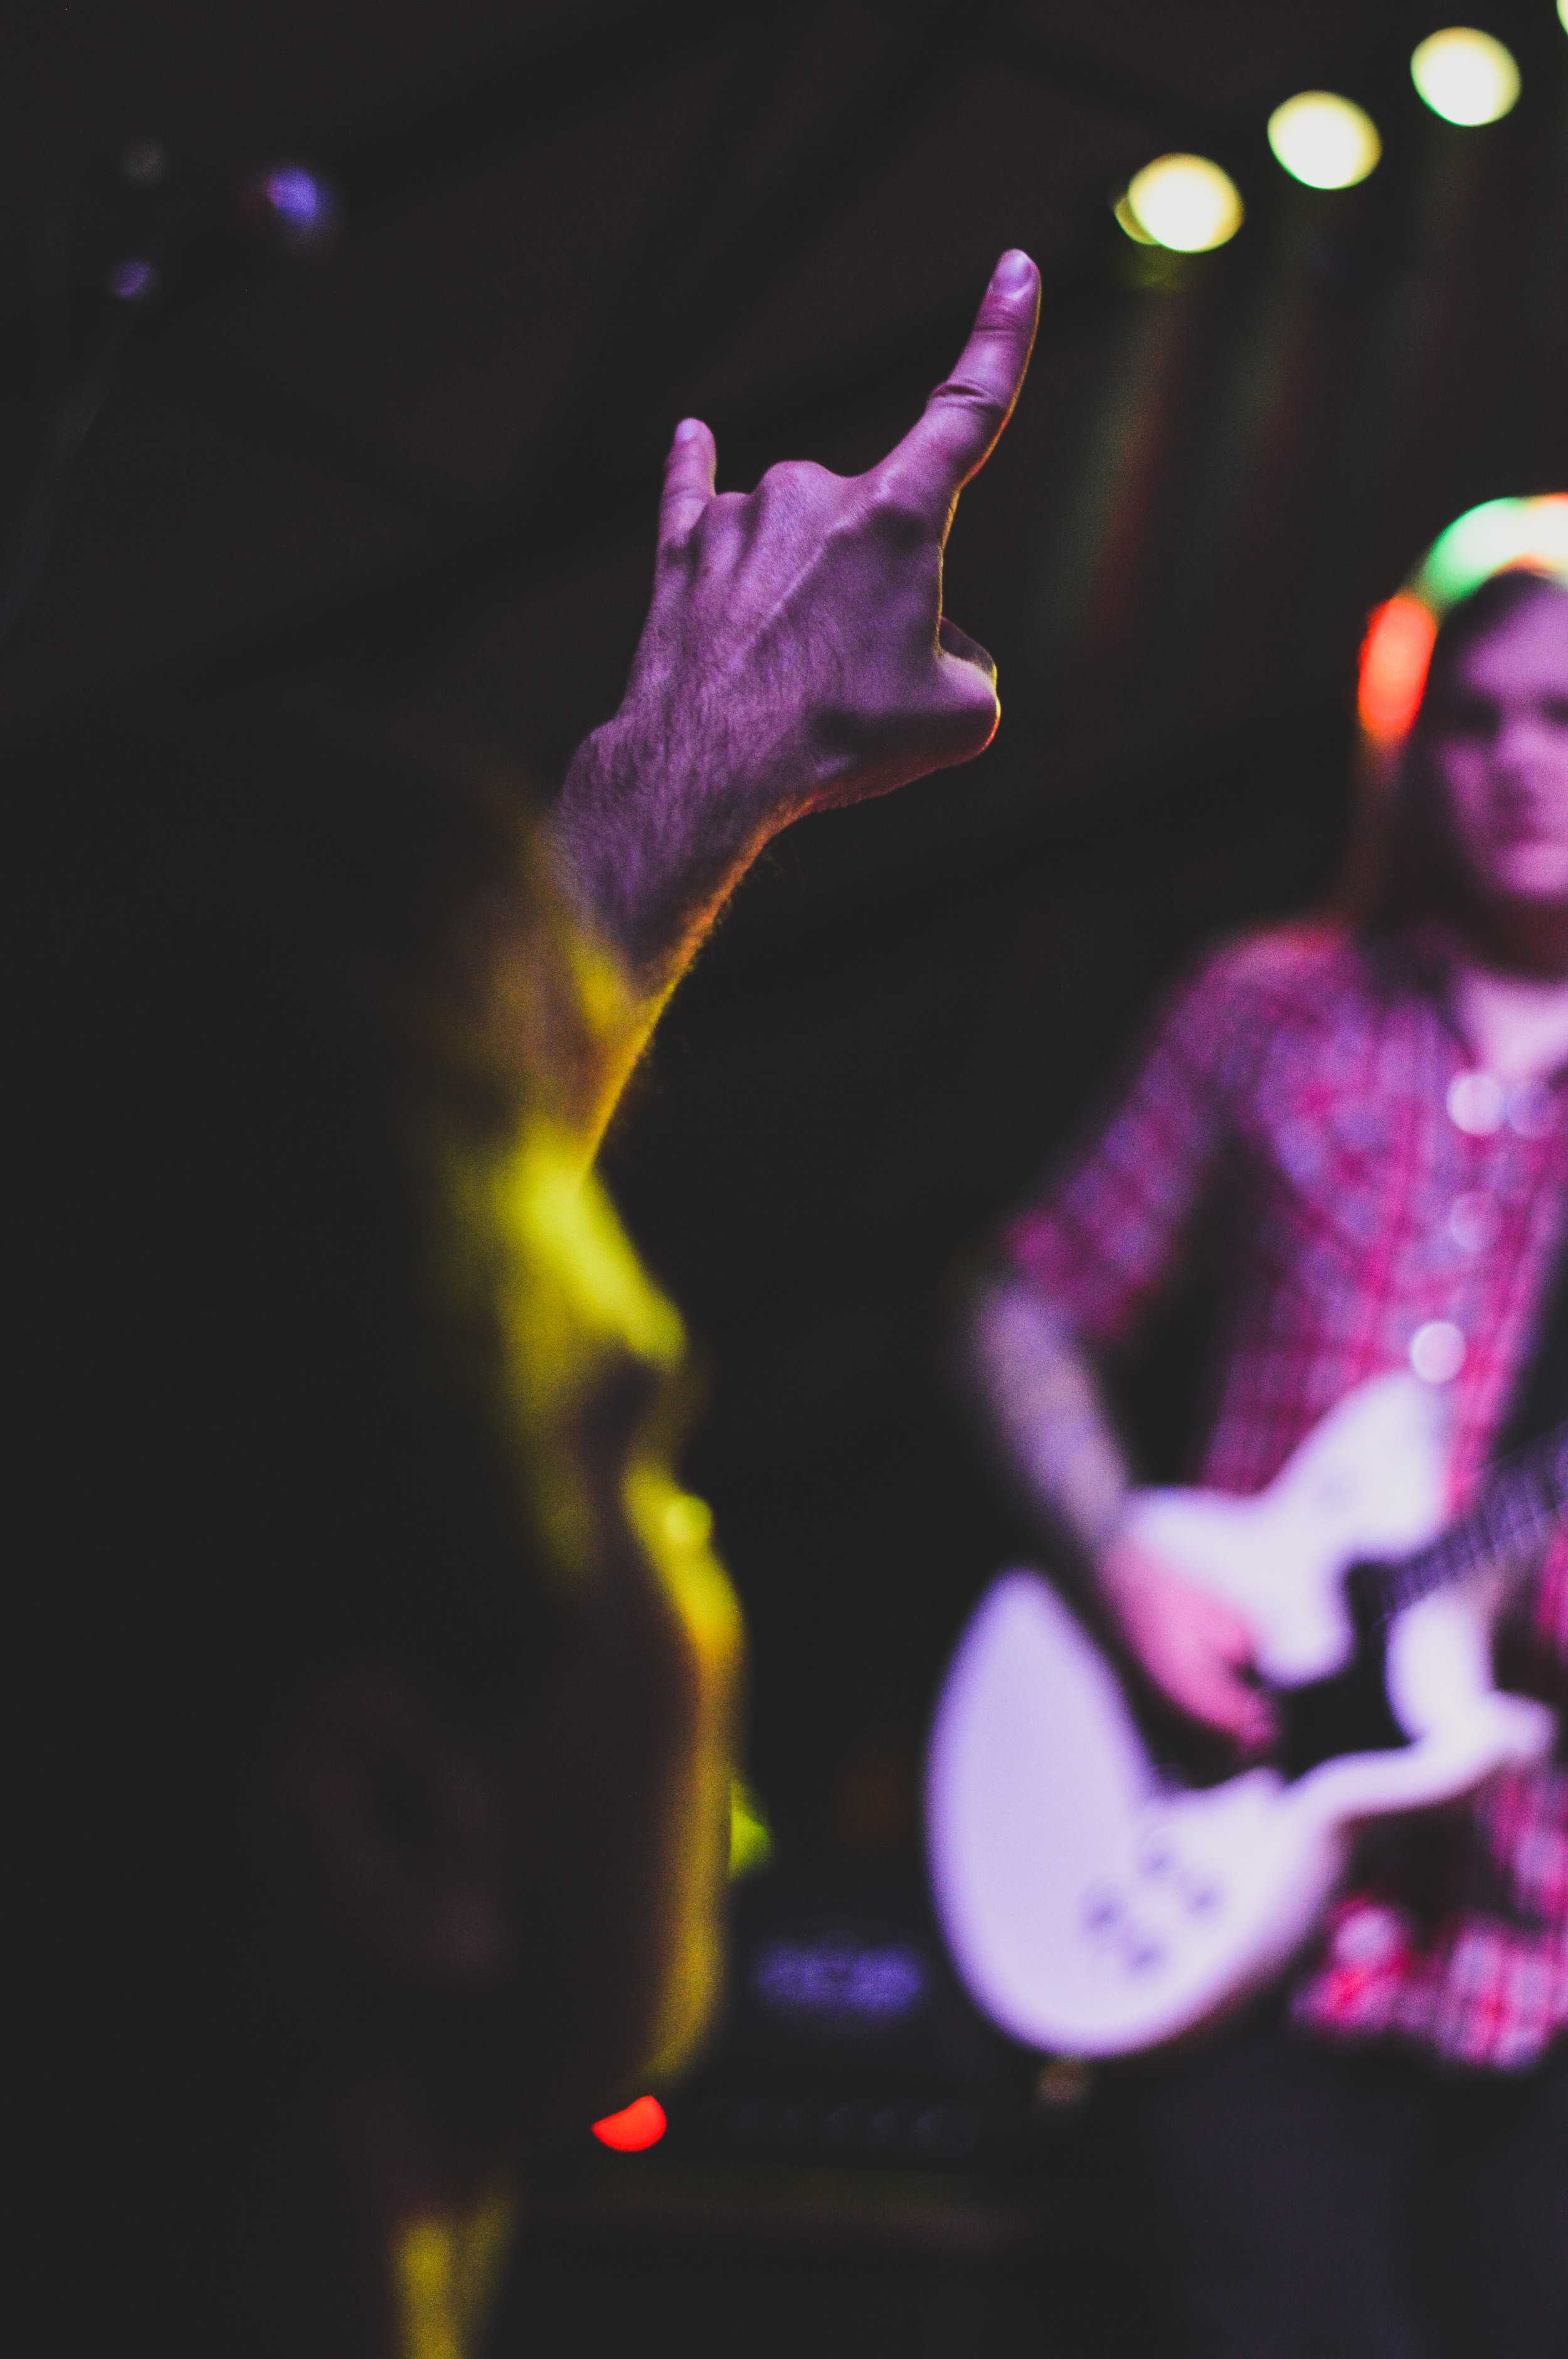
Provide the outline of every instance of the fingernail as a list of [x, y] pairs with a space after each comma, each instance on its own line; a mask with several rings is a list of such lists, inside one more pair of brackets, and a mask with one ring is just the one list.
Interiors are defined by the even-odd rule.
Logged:
[[677, 423], [673, 439], [676, 445], [688, 443], [700, 438], [705, 430], [701, 421], [694, 418], [687, 418]]
[[1021, 249], [1011, 249], [1000, 257], [994, 272], [992, 285], [1005, 295], [1018, 294], [1033, 287], [1035, 274], [1032, 259]]

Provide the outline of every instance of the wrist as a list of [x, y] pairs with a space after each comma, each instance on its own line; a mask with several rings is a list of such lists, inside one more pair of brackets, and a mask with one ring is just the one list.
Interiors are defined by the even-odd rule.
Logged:
[[639, 989], [656, 995], [667, 987], [705, 929], [719, 904], [772, 831], [758, 823], [719, 748], [694, 748], [690, 718], [654, 711], [646, 699], [629, 699], [617, 714], [595, 730], [574, 756], [555, 808], [553, 832], [565, 889], [586, 921], [621, 954]]

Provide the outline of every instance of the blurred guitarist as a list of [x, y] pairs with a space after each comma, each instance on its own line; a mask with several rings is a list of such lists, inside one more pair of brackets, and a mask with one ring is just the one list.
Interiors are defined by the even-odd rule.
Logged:
[[[1054, 1547], [1094, 1580], [1130, 1652], [1166, 1700], [1249, 1756], [1267, 1753], [1273, 1722], [1239, 1618], [1119, 1534], [1130, 1474], [1096, 1372], [1131, 1344], [1206, 1215], [1223, 1234], [1227, 1264], [1198, 1482], [1240, 1494], [1264, 1486], [1319, 1419], [1361, 1379], [1404, 1365], [1448, 1397], [1455, 1510], [1502, 1443], [1563, 1418], [1563, 1293], [1551, 1281], [1568, 1212], [1568, 577], [1523, 568], [1493, 574], [1444, 614], [1384, 803], [1380, 843], [1350, 919], [1275, 928], [1217, 949], [1174, 995], [1110, 1115], [1009, 1230], [972, 1330], [978, 1382], [1011, 1472]], [[1549, 2358], [1568, 2343], [1568, 1770], [1557, 1761], [1499, 1779], [1465, 1810], [1398, 1823], [1336, 1910], [1315, 1959], [1288, 1997], [1184, 2056], [1121, 2068], [1105, 2095], [1170, 2241], [1175, 2302], [1202, 2359]], [[1568, 1534], [1557, 1533], [1519, 1585], [1498, 1640], [1503, 1676], [1562, 1706], [1568, 1698]]]

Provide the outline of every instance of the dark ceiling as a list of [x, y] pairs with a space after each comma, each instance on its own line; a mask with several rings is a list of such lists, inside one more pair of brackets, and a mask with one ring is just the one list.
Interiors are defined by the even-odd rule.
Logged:
[[[1033, 377], [1008, 440], [959, 512], [947, 604], [1000, 658], [1005, 724], [978, 767], [797, 832], [755, 877], [677, 1007], [617, 1156], [633, 1225], [691, 1307], [723, 1378], [703, 1457], [759, 1634], [758, 1732], [764, 1768], [806, 1819], [868, 1726], [912, 1725], [961, 1589], [997, 1539], [933, 1368], [940, 1278], [1081, 1103], [1147, 992], [1195, 935], [1317, 889], [1344, 825], [1345, 694], [1361, 617], [1446, 516], [1478, 498], [1568, 481], [1568, 50], [1551, 0], [1486, 0], [1526, 71], [1517, 113], [1486, 132], [1455, 132], [1423, 113], [1405, 71], [1411, 42], [1445, 19], [1437, 0], [1015, 0], [1015, 5], [389, 5], [389, 0], [13, 0], [5, 19], [0, 394], [10, 506], [17, 512], [60, 390], [103, 396], [46, 521], [37, 590], [0, 667], [0, 728], [107, 690], [200, 705], [221, 734], [276, 708], [452, 762], [503, 757], [549, 785], [579, 734], [613, 705], [642, 610], [659, 456], [677, 416], [706, 414], [732, 484], [787, 453], [859, 467], [903, 426], [954, 351], [995, 254], [1022, 243], [1042, 262], [1046, 300]], [[1250, 210], [1232, 246], [1178, 266], [1141, 257], [1112, 224], [1107, 201], [1152, 153], [1192, 145], [1231, 166]], [[1318, 84], [1362, 97], [1384, 128], [1386, 161], [1361, 190], [1318, 196], [1284, 181], [1262, 140], [1271, 105]], [[341, 191], [341, 234], [321, 259], [280, 263], [229, 236], [224, 189], [280, 157], [319, 162]], [[176, 163], [166, 299], [129, 314], [99, 291], [115, 253], [169, 229], [103, 179], [125, 139], [157, 136]], [[802, 1680], [810, 1680], [820, 1772], [789, 1767]]]

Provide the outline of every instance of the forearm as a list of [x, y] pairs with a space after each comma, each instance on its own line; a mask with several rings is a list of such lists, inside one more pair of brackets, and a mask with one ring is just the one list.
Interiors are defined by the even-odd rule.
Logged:
[[1119, 1527], [1130, 1484], [1130, 1473], [1090, 1359], [1062, 1316], [1022, 1283], [1003, 1277], [989, 1283], [977, 1300], [968, 1337], [971, 1373], [995, 1446], [1029, 1513], [1085, 1572], [1099, 1565]]
[[759, 849], [755, 830], [710, 821], [716, 798], [691, 792], [686, 783], [692, 760], [669, 745], [640, 742], [648, 732], [620, 715], [584, 741], [568, 770], [549, 826], [550, 849], [558, 882], [572, 916], [614, 961], [624, 984], [600, 1038], [601, 1063], [589, 1108], [589, 1147], [596, 1147], [664, 1006], [732, 888]]
[[619, 955], [637, 996], [654, 1015], [685, 969], [723, 902], [761, 846], [765, 831], [721, 791], [728, 754], [719, 731], [690, 730], [690, 743], [682, 746], [660, 714], [640, 713], [633, 707], [593, 733], [579, 749], [565, 779], [551, 821], [552, 841], [563, 886], [580, 918]]

